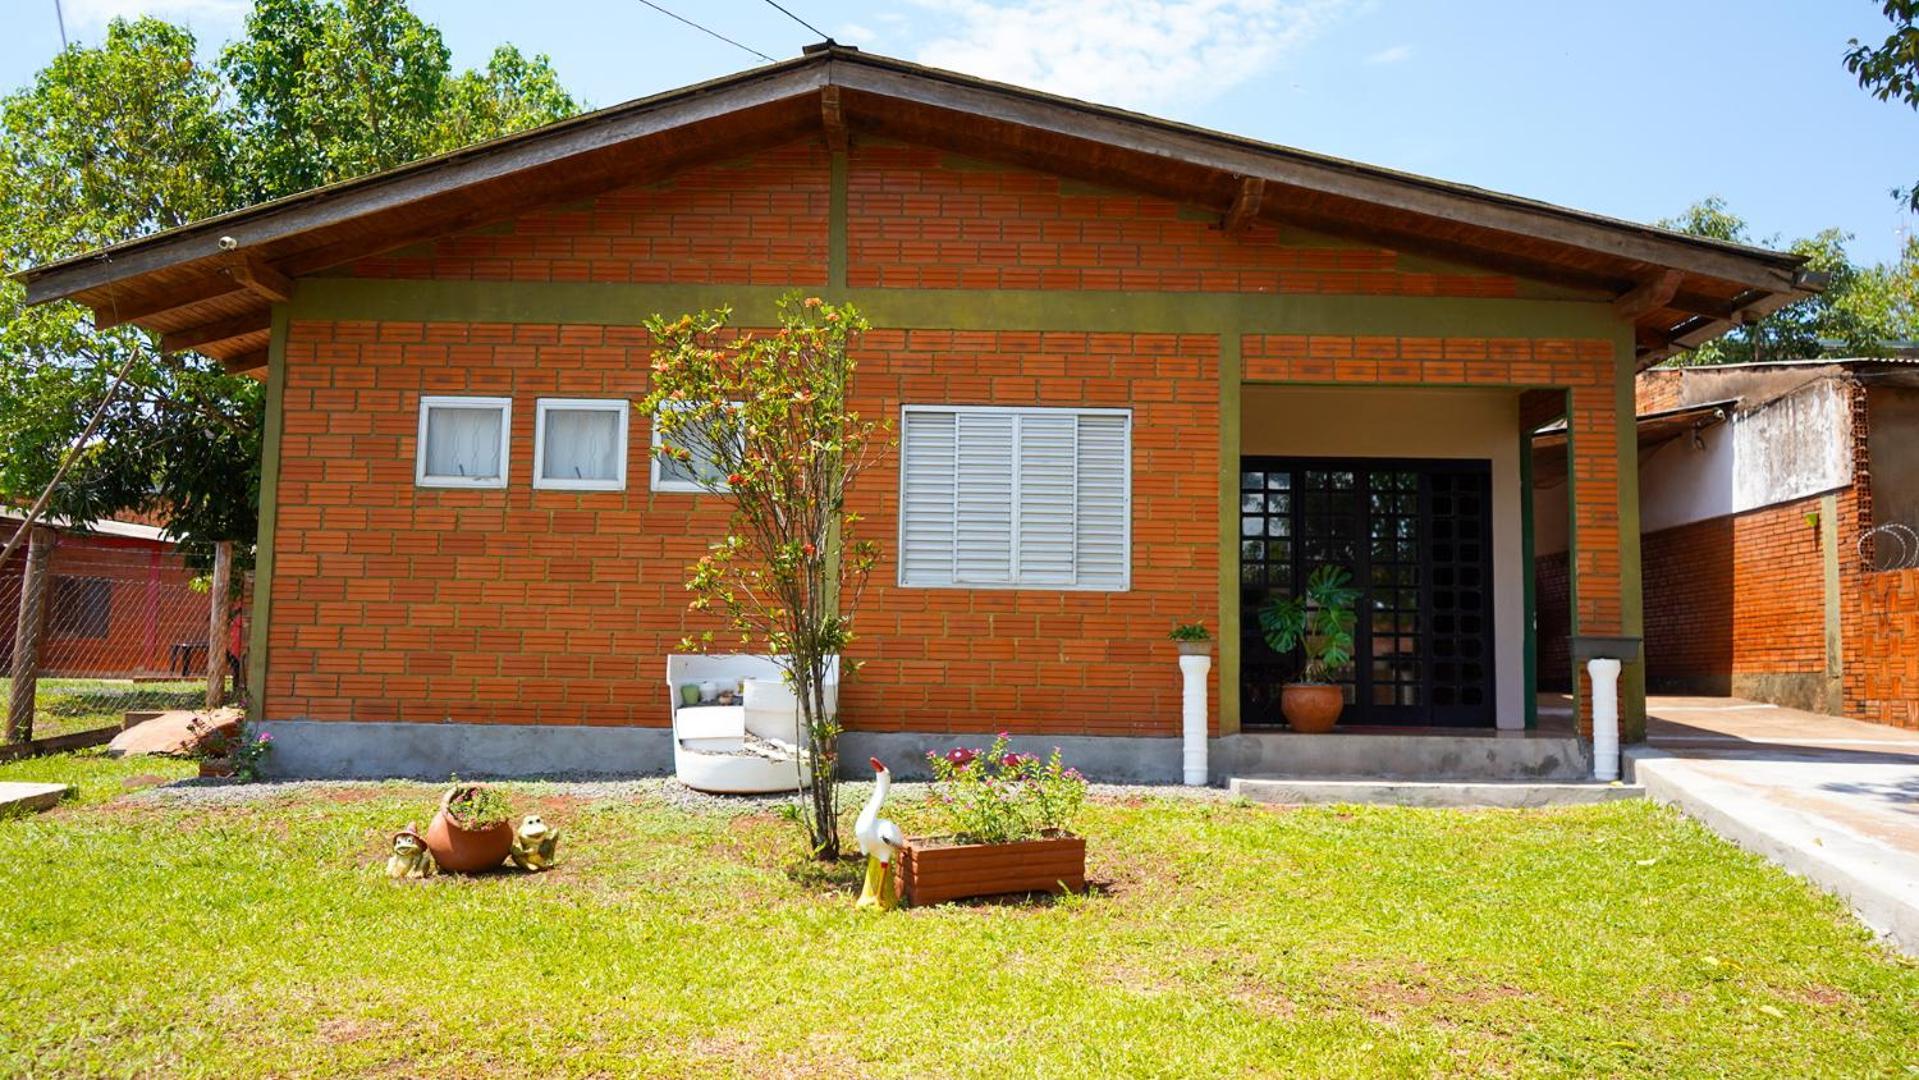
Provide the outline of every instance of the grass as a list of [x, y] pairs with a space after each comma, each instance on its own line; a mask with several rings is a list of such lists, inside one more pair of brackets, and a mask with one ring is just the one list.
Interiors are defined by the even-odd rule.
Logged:
[[[199, 708], [205, 703], [206, 680], [137, 681], [129, 679], [41, 678], [37, 680], [34, 737], [42, 738], [105, 727], [120, 727], [125, 712]], [[0, 700], [5, 700], [11, 685], [10, 678], [0, 678]]]
[[[262, 800], [224, 808], [98, 797], [132, 766], [74, 755], [0, 768], [91, 774], [94, 798], [1, 826], [11, 858], [0, 862], [0, 954], [31, 961], [0, 964], [0, 1074], [394, 1075], [955, 1076], [1122, 1075], [1904, 1075], [1919, 1070], [1919, 967], [1878, 948], [1835, 902], [1663, 809], [1639, 801], [1565, 810], [1472, 813], [1362, 808], [1294, 810], [1173, 799], [1094, 803], [1085, 823], [1098, 890], [1088, 897], [857, 914], [857, 866], [818, 869], [795, 857], [793, 826], [768, 813], [694, 813], [651, 800], [591, 800], [533, 784], [508, 787], [518, 806], [566, 829], [559, 870], [394, 884], [381, 871], [391, 831], [428, 816], [436, 790], [411, 783], [267, 791]], [[911, 831], [913, 805], [890, 808]]]

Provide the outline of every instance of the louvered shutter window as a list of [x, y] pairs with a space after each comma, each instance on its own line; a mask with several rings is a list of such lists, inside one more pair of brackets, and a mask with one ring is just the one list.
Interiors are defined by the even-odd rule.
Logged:
[[902, 424], [901, 583], [908, 586], [1046, 588], [1124, 591], [1129, 586], [1130, 416], [1123, 411], [911, 407]]

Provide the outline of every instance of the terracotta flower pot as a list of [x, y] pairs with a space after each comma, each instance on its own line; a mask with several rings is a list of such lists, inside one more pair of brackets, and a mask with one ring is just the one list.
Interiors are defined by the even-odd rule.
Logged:
[[1060, 833], [1029, 841], [1000, 844], [955, 844], [935, 838], [912, 838], [898, 854], [901, 896], [909, 906], [922, 906], [955, 899], [1011, 893], [1085, 891], [1085, 839]]
[[459, 873], [471, 873], [496, 867], [503, 863], [509, 853], [514, 835], [511, 823], [506, 820], [483, 830], [467, 830], [453, 821], [448, 809], [449, 803], [462, 789], [454, 788], [448, 790], [426, 833], [425, 840], [429, 851], [442, 870]]
[[1297, 732], [1318, 734], [1332, 731], [1343, 710], [1343, 689], [1337, 685], [1315, 684], [1288, 684], [1282, 689], [1281, 710], [1291, 728]]

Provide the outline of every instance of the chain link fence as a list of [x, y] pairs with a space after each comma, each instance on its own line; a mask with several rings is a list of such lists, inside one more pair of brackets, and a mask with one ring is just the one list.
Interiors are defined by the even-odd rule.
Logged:
[[[17, 651], [38, 648], [31, 737], [35, 740], [121, 725], [127, 713], [203, 708], [207, 701], [212, 592], [208, 578], [212, 552], [197, 553], [159, 539], [141, 539], [57, 530], [48, 553], [36, 635], [22, 621], [22, 603], [29, 574], [25, 545], [0, 571], [0, 709], [12, 700]], [[222, 697], [229, 703], [245, 702], [246, 593], [244, 576], [236, 573], [230, 595], [228, 632], [222, 649], [227, 671]]]

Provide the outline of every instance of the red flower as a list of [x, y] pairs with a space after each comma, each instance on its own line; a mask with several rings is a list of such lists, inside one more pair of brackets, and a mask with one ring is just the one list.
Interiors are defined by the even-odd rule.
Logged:
[[955, 767], [962, 768], [972, 763], [978, 756], [976, 751], [961, 747], [955, 747], [946, 754], [946, 760]]
[[1031, 756], [1015, 752], [1008, 752], [1001, 758], [1001, 765], [1006, 768], [1011, 769], [1019, 767], [1025, 761], [1032, 760]]
[[741, 486], [744, 482], [744, 478], [740, 473], [728, 473], [727, 482], [729, 486]]
[[814, 544], [810, 542], [806, 542], [802, 548], [803, 553], [810, 558], [816, 555], [816, 548]]

